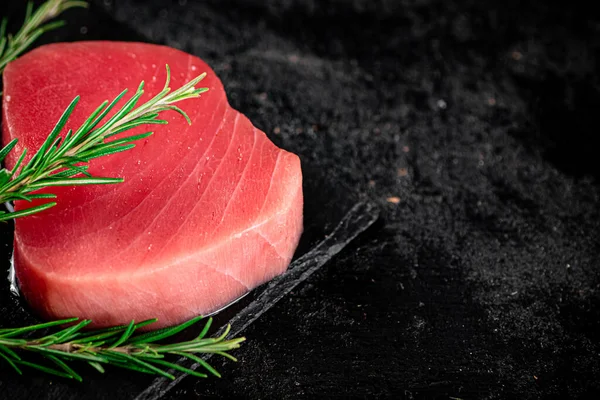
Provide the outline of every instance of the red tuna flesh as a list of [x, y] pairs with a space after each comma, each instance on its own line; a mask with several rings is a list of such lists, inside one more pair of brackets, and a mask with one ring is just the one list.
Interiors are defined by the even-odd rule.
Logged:
[[[14, 263], [21, 291], [32, 307], [46, 318], [82, 317], [92, 319], [97, 327], [158, 318], [157, 327], [173, 325], [194, 316], [215, 311], [260, 284], [285, 271], [296, 248], [302, 229], [302, 176], [298, 157], [277, 147], [243, 115], [230, 107], [220, 81], [206, 63], [194, 56], [163, 46], [135, 43], [103, 42], [80, 42], [49, 45], [36, 49], [8, 65], [4, 73], [3, 142], [19, 138], [19, 144], [5, 162], [11, 168], [25, 146], [31, 155], [42, 143], [70, 101], [78, 94], [82, 97], [66, 128], [76, 130], [102, 101], [112, 99], [125, 88], [129, 89], [128, 99], [142, 80], [146, 83], [142, 103], [161, 91], [166, 78], [165, 63], [170, 66], [172, 73], [171, 87], [175, 89], [205, 71], [208, 75], [199, 86], [210, 89], [198, 99], [188, 99], [177, 104], [192, 118], [191, 126], [176, 112], [162, 113], [169, 125], [153, 125], [126, 132], [126, 135], [152, 130], [156, 133], [129, 151], [92, 160], [89, 171], [94, 176], [122, 177], [126, 181], [122, 184], [55, 188], [48, 191], [58, 195], [56, 207], [32, 216], [17, 219], [15, 224]], [[32, 206], [19, 200], [15, 206], [19, 209]]]

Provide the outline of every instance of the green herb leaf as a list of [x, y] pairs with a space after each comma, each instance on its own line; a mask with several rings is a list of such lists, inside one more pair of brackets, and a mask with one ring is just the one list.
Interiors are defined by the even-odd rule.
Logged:
[[[212, 353], [236, 361], [228, 352], [239, 347], [244, 338], [226, 340], [224, 335], [214, 338], [204, 339], [210, 319], [206, 323], [201, 335], [190, 341], [181, 343], [163, 344], [157, 342], [182, 331], [200, 321], [203, 317], [196, 317], [177, 326], [157, 331], [134, 336], [135, 331], [157, 321], [150, 320], [135, 324], [132, 320], [131, 324], [86, 332], [82, 331], [92, 322], [87, 320], [68, 319], [18, 328], [8, 328], [0, 329], [0, 362], [4, 361], [22, 375], [21, 365], [58, 376], [81, 381], [81, 377], [74, 369], [75, 362], [85, 362], [103, 374], [105, 365], [113, 366], [174, 379], [174, 375], [163, 368], [179, 371], [198, 377], [206, 378], [207, 374], [184, 367], [168, 359], [182, 356], [200, 364], [206, 371], [215, 376], [220, 377], [219, 373], [209, 364], [196, 355], [202, 353]], [[48, 335], [47, 329], [66, 324], [74, 324]], [[30, 353], [37, 353], [41, 358], [32, 360], [25, 356]], [[33, 337], [36, 332], [44, 332], [37, 338]], [[44, 359], [52, 364], [43, 363]]]

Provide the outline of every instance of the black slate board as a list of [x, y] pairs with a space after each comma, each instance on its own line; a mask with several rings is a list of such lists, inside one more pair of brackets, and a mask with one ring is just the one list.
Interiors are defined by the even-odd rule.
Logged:
[[[600, 272], [600, 166], [593, 141], [600, 131], [599, 107], [600, 16], [591, 2], [436, 0], [206, 0], [96, 0], [93, 21], [83, 19], [83, 14], [68, 18], [90, 26], [88, 35], [133, 38], [176, 46], [205, 58], [223, 79], [232, 102], [281, 145], [298, 152], [331, 193], [375, 199], [384, 211], [381, 221], [243, 332], [251, 341], [236, 353], [240, 363], [214, 362], [225, 377], [206, 380], [185, 379], [162, 397], [166, 399], [195, 398], [479, 398], [597, 398], [600, 394]], [[135, 384], [136, 376], [71, 386], [72, 393], [93, 395], [96, 388], [118, 386], [110, 395], [125, 398], [144, 385]], [[325, 211], [318, 218], [333, 229]]]

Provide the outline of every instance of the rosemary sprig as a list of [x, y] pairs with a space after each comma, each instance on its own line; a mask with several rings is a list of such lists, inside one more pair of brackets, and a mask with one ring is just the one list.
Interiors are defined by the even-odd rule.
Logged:
[[[9, 170], [5, 168], [0, 169], [0, 203], [18, 200], [49, 199], [57, 198], [52, 194], [35, 192], [45, 187], [58, 186], [121, 183], [123, 178], [94, 177], [89, 174], [87, 162], [95, 158], [128, 150], [136, 146], [133, 142], [149, 137], [153, 132], [147, 132], [107, 141], [115, 135], [142, 125], [151, 124], [166, 124], [167, 121], [157, 118], [162, 111], [176, 111], [191, 123], [186, 113], [173, 104], [183, 100], [198, 97], [209, 88], [194, 88], [206, 75], [205, 72], [171, 93], [170, 84], [170, 71], [167, 64], [167, 78], [163, 90], [147, 102], [135, 107], [143, 94], [144, 81], [140, 84], [135, 94], [108, 119], [102, 122], [124, 97], [128, 90], [123, 91], [111, 102], [106, 101], [97, 108], [75, 132], [70, 129], [63, 138], [60, 134], [79, 100], [79, 96], [75, 98], [67, 108], [36, 154], [23, 166], [28, 149], [24, 149], [15, 166]], [[42, 204], [14, 212], [0, 211], [0, 221], [31, 215], [54, 206], [55, 201]], [[18, 139], [13, 139], [0, 152], [0, 163], [6, 156], [16, 145]]]
[[24, 23], [16, 35], [6, 35], [7, 22], [7, 18], [3, 18], [0, 24], [0, 75], [8, 63], [16, 58], [44, 33], [64, 25], [64, 21], [48, 22], [66, 10], [75, 7], [87, 7], [87, 2], [76, 0], [48, 0], [33, 11], [33, 2], [28, 2], [26, 12]]
[[[213, 319], [208, 319], [200, 334], [192, 340], [170, 344], [163, 344], [159, 342], [172, 336], [200, 321], [203, 317], [196, 317], [180, 325], [147, 333], [135, 334], [139, 328], [152, 324], [156, 319], [135, 324], [133, 320], [130, 324], [101, 330], [83, 331], [92, 321], [74, 318], [18, 328], [0, 329], [0, 358], [12, 367], [17, 373], [22, 374], [21, 366], [33, 368], [53, 375], [82, 381], [81, 375], [76, 372], [69, 363], [73, 361], [85, 362], [99, 372], [104, 373], [104, 365], [109, 365], [145, 373], [163, 376], [170, 379], [176, 378], [167, 369], [177, 370], [198, 377], [207, 377], [209, 373], [220, 378], [219, 373], [197, 354], [212, 353], [237, 361], [228, 351], [239, 348], [245, 337], [226, 340], [230, 326], [221, 336], [214, 338], [205, 338]], [[183, 367], [169, 360], [169, 356], [182, 356], [200, 364], [204, 369], [203, 373]], [[68, 324], [69, 326], [59, 331], [36, 338], [29, 338], [30, 333]], [[37, 353], [38, 357], [25, 357], [32, 353]]]

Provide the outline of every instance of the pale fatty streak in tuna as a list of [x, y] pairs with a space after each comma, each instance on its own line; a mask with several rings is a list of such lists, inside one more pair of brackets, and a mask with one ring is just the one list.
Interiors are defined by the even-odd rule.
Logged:
[[[166, 79], [165, 64], [170, 66], [172, 73], [171, 87], [176, 89], [203, 71], [209, 74], [200, 84], [211, 89], [200, 98], [182, 101], [178, 106], [187, 112], [193, 122], [191, 126], [178, 114], [173, 112], [162, 115], [170, 124], [128, 130], [127, 135], [152, 130], [156, 133], [127, 152], [91, 160], [89, 172], [97, 176], [123, 177], [126, 182], [116, 185], [51, 188], [58, 197], [58, 205], [42, 213], [17, 220], [15, 226], [15, 268], [21, 291], [33, 308], [47, 318], [81, 317], [93, 319], [96, 326], [109, 326], [158, 317], [158, 326], [172, 325], [196, 315], [213, 312], [260, 284], [285, 271], [297, 246], [302, 230], [302, 176], [298, 157], [277, 147], [244, 116], [229, 106], [222, 84], [208, 65], [198, 58], [168, 47], [135, 43], [103, 42], [79, 42], [42, 46], [10, 64], [4, 72], [3, 141], [19, 138], [19, 145], [6, 160], [11, 168], [24, 146], [33, 151], [39, 147], [71, 100], [78, 94], [82, 98], [66, 128], [76, 129], [102, 101], [113, 98], [126, 87], [133, 93], [139, 81], [146, 81], [143, 103], [159, 92]], [[26, 206], [17, 202], [17, 210]]]

